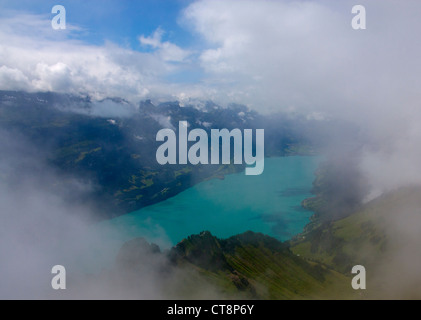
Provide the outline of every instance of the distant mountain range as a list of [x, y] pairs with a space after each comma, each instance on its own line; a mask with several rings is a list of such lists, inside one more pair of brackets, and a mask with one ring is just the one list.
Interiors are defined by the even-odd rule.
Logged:
[[[318, 134], [316, 139], [315, 131], [320, 133], [326, 125], [324, 121], [309, 119], [303, 116], [282, 114], [265, 116], [240, 105], [234, 105], [224, 108], [210, 102], [197, 103], [181, 106], [179, 102], [168, 102], [155, 105], [149, 100], [133, 105], [121, 98], [110, 98], [96, 102], [89, 97], [54, 93], [32, 93], [9, 91], [0, 91], [0, 129], [16, 137], [23, 139], [41, 155], [61, 176], [57, 181], [50, 182], [56, 188], [66, 189], [68, 180], [75, 178], [92, 187], [82, 195], [72, 198], [71, 201], [85, 202], [94, 208], [100, 218], [108, 218], [126, 213], [166, 199], [203, 180], [242, 170], [243, 165], [172, 165], [162, 166], [157, 163], [155, 154], [160, 142], [156, 142], [156, 133], [163, 128], [176, 128], [179, 121], [188, 121], [191, 127], [205, 129], [265, 129], [265, 156], [305, 155], [314, 154], [323, 139], [323, 135]], [[24, 180], [25, 169], [28, 174], [36, 168], [23, 168], [19, 173]], [[24, 152], [23, 157], [31, 158]]]

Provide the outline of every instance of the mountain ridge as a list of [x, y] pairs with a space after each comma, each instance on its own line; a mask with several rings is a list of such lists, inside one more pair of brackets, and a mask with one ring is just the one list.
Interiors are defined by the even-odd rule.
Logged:
[[[348, 277], [313, 262], [307, 262], [290, 251], [288, 245], [268, 236], [250, 231], [225, 239], [215, 238], [208, 230], [196, 235], [189, 236], [168, 251], [162, 253], [155, 244], [150, 244], [141, 238], [134, 239], [125, 244], [121, 250], [116, 261], [117, 273], [123, 274], [135, 270], [147, 270], [148, 261], [155, 260], [158, 255], [165, 260], [164, 269], [160, 263], [161, 272], [170, 277], [175, 274], [174, 268], [184, 270], [187, 274], [187, 278], [215, 286], [221, 296], [234, 298], [239, 297], [247, 299], [308, 299], [320, 297], [329, 298], [334, 298], [339, 287], [343, 290], [350, 282]], [[194, 291], [191, 281], [187, 281], [174, 290], [184, 292]], [[353, 289], [349, 286], [348, 295], [354, 295]], [[148, 256], [153, 251], [154, 259]], [[336, 288], [331, 292], [332, 287]], [[182, 299], [187, 297], [178, 297]]]

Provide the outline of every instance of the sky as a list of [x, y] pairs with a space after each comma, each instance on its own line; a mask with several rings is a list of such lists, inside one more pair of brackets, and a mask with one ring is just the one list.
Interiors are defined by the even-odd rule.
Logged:
[[[367, 30], [354, 30], [351, 26], [353, 1], [315, 0], [263, 0], [171, 0], [114, 1], [110, 0], [68, 1], [30, 0], [0, 0], [0, 89], [36, 91], [52, 91], [88, 94], [98, 99], [109, 96], [119, 96], [134, 102], [148, 98], [185, 101], [194, 99], [211, 100], [221, 104], [240, 103], [263, 112], [297, 110], [310, 113], [349, 117], [373, 116], [383, 104], [413, 103], [417, 96], [420, 45], [416, 32], [421, 28], [420, 16], [421, 4], [415, 1], [359, 1], [367, 8]], [[66, 9], [67, 30], [55, 30], [51, 27], [52, 7], [61, 3]]]
[[51, 17], [55, 14], [50, 14], [51, 8], [55, 5], [62, 5], [66, 8], [68, 21], [72, 24], [80, 27], [88, 31], [80, 37], [89, 43], [100, 45], [108, 40], [119, 44], [123, 46], [129, 46], [135, 49], [140, 49], [140, 45], [136, 38], [141, 34], [151, 34], [159, 26], [164, 29], [170, 31], [167, 35], [168, 39], [184, 44], [188, 44], [190, 35], [186, 30], [182, 29], [177, 22], [178, 13], [187, 5], [192, 1], [184, 0], [144, 0], [138, 1], [124, 0], [120, 1], [106, 0], [91, 0], [87, 1], [77, 0], [66, 0], [62, 1], [50, 0], [33, 1], [29, 0], [7, 1], [1, 0], [0, 5], [4, 10], [2, 15], [8, 14], [7, 11], [11, 10], [33, 14], [43, 15], [47, 17]]
[[[354, 30], [351, 26], [355, 1], [315, 0], [171, 0], [114, 1], [110, 0], [69, 0], [60, 2], [45, 0], [0, 0], [0, 90], [52, 91], [89, 95], [95, 99], [107, 97], [122, 97], [136, 104], [144, 99], [177, 100], [183, 104], [198, 100], [210, 100], [223, 105], [239, 103], [263, 113], [278, 112], [300, 112], [316, 118], [340, 118], [353, 121], [372, 131], [374, 138], [386, 136], [384, 131], [393, 126], [408, 130], [407, 120], [417, 120], [420, 97], [421, 45], [419, 36], [421, 3], [416, 1], [377, 0], [357, 2], [366, 7], [367, 30]], [[59, 3], [66, 8], [67, 30], [53, 30], [51, 8]], [[382, 121], [377, 121], [380, 113]]]

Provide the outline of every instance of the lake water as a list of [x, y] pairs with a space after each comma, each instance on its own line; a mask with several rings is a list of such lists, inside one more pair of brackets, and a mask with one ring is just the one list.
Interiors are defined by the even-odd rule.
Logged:
[[295, 156], [290, 157], [266, 158], [264, 174], [257, 176], [246, 176], [244, 172], [225, 176], [225, 180], [215, 179], [206, 181], [186, 190], [172, 198], [111, 220], [100, 223], [95, 227], [102, 237], [107, 239], [107, 251], [117, 251], [125, 241], [137, 237], [145, 237], [148, 241], [155, 242], [163, 248], [169, 248], [191, 234], [197, 234], [205, 230], [209, 231], [217, 237], [224, 238], [250, 230], [267, 234], [281, 240], [286, 240], [301, 232], [308, 222], [312, 212], [304, 210], [301, 206], [301, 201], [311, 196], [312, 183], [315, 177], [314, 173], [320, 161], [321, 157], [307, 157]]

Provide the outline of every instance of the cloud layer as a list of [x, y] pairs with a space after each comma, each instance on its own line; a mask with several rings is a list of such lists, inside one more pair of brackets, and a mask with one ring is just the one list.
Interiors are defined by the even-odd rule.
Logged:
[[[88, 44], [76, 40], [80, 32], [90, 32], [70, 24], [67, 31], [53, 31], [49, 17], [13, 13], [10, 18], [0, 18], [0, 88], [36, 91], [54, 91], [89, 94], [95, 97], [118, 96], [135, 100], [153, 96], [165, 96], [183, 99], [192, 98], [212, 99], [222, 103], [234, 102], [243, 103], [262, 111], [294, 109], [338, 115], [344, 117], [373, 118], [378, 112], [388, 113], [398, 105], [414, 109], [418, 96], [420, 64], [416, 62], [421, 49], [415, 33], [421, 26], [416, 13], [421, 9], [421, 4], [413, 2], [399, 3], [395, 1], [363, 1], [367, 9], [367, 30], [357, 31], [351, 28], [353, 1], [269, 1], [238, 0], [218, 1], [200, 0], [191, 4], [180, 15], [179, 22], [200, 40], [195, 48], [183, 48], [164, 39], [165, 31], [158, 27], [152, 35], [139, 35], [139, 42], [146, 51], [141, 52], [108, 43], [101, 46]], [[193, 71], [201, 75], [199, 80], [182, 84], [186, 74]], [[175, 83], [167, 80], [178, 76], [179, 80]]]

